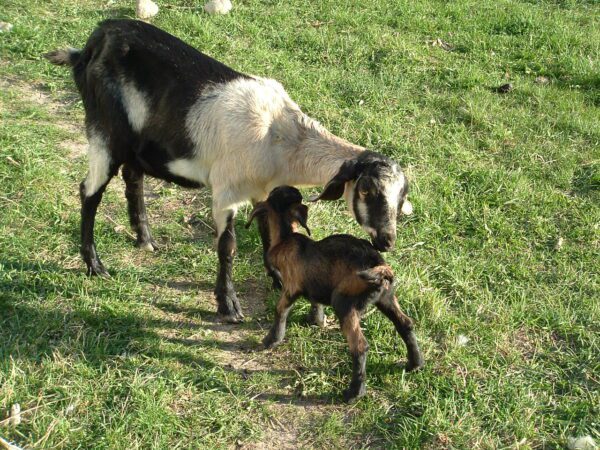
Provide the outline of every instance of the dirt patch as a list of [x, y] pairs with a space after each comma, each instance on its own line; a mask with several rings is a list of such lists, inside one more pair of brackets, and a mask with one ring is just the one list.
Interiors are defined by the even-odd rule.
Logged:
[[27, 83], [16, 78], [8, 77], [0, 77], [0, 87], [9, 91], [13, 91], [17, 92], [20, 99], [26, 102], [44, 106], [49, 112], [57, 112], [62, 105], [50, 97], [43, 89], [41, 85], [33, 83]]
[[43, 107], [49, 113], [53, 116], [52, 125], [74, 136], [73, 138], [62, 142], [60, 146], [67, 151], [67, 156], [72, 159], [78, 158], [84, 155], [87, 151], [87, 142], [83, 134], [84, 130], [83, 120], [79, 120], [75, 121], [67, 116], [66, 109], [68, 105], [66, 102], [60, 102], [51, 96], [40, 83], [28, 83], [16, 78], [10, 77], [0, 77], [0, 89], [14, 92], [21, 101]]
[[61, 148], [67, 151], [67, 157], [70, 159], [78, 159], [84, 157], [87, 153], [87, 142], [82, 140], [69, 140], [64, 141], [59, 144]]
[[[287, 351], [282, 347], [269, 352], [262, 349], [261, 340], [267, 332], [270, 322], [266, 318], [267, 312], [265, 304], [268, 288], [253, 279], [239, 285], [239, 294], [246, 317], [245, 323], [234, 325], [220, 322], [215, 313], [216, 305], [212, 291], [212, 286], [180, 280], [172, 280], [157, 289], [157, 293], [164, 298], [172, 298], [182, 293], [194, 295], [197, 299], [196, 306], [192, 307], [165, 302], [157, 305], [170, 323], [185, 323], [183, 327], [163, 330], [159, 333], [166, 339], [203, 349], [208, 354], [226, 370], [234, 372], [245, 378], [249, 378], [261, 372], [280, 374], [278, 382], [267, 391], [257, 393], [251, 400], [262, 402], [267, 412], [266, 426], [262, 430], [262, 436], [258, 441], [235, 444], [232, 448], [248, 450], [269, 449], [293, 449], [306, 446], [311, 448], [310, 437], [303, 435], [301, 431], [309, 428], [311, 423], [320, 423], [334, 412], [343, 410], [346, 405], [332, 404], [326, 399], [299, 396], [293, 381], [295, 371], [304, 369], [290, 367]], [[183, 337], [191, 324], [197, 327], [197, 333]]]
[[535, 356], [537, 352], [537, 349], [535, 341], [529, 334], [527, 330], [523, 328], [519, 328], [514, 334], [512, 341], [515, 347], [521, 354], [525, 360], [532, 360]]

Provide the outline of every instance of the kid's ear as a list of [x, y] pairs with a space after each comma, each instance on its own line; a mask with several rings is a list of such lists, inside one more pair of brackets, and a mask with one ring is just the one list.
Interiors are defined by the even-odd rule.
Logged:
[[260, 202], [256, 204], [256, 205], [251, 213], [251, 214], [245, 226], [246, 229], [249, 228], [251, 224], [256, 216], [262, 214], [267, 211], [267, 206], [266, 202]]
[[307, 224], [308, 214], [308, 206], [301, 204], [299, 204], [292, 209], [291, 212], [292, 219], [296, 221], [306, 230], [309, 237], [311, 234], [310, 230]]
[[308, 200], [313, 202], [319, 200], [337, 200], [344, 194], [345, 183], [356, 178], [358, 170], [357, 160], [350, 160], [343, 163], [338, 172], [326, 185], [323, 191], [320, 195], [313, 196]]

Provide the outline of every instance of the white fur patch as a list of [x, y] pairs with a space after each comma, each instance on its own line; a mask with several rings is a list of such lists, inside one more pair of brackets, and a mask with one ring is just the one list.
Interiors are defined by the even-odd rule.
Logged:
[[190, 137], [201, 152], [216, 146], [229, 147], [236, 144], [238, 152], [252, 145], [271, 143], [269, 132], [272, 127], [282, 129], [276, 134], [285, 136], [297, 130], [290, 110], [295, 109], [299, 112], [298, 106], [292, 101], [279, 83], [270, 79], [257, 78], [245, 79], [240, 78], [230, 82], [216, 85], [204, 91], [198, 100], [190, 109], [186, 117], [186, 127]]
[[102, 135], [96, 132], [90, 132], [88, 139], [89, 144], [88, 151], [89, 170], [84, 183], [85, 191], [85, 195], [89, 197], [95, 194], [101, 186], [105, 184], [109, 178], [109, 167], [111, 161], [106, 141]]
[[184, 178], [193, 181], [200, 183], [204, 185], [208, 185], [209, 181], [208, 181], [210, 169], [203, 164], [203, 160], [199, 158], [195, 158], [193, 159], [180, 159], [172, 161], [167, 164], [168, 170], [173, 174]]
[[149, 102], [146, 95], [142, 91], [138, 90], [132, 82], [124, 81], [122, 84], [122, 90], [123, 104], [130, 123], [134, 131], [141, 132], [145, 124], [149, 114]]
[[[398, 204], [400, 197], [400, 192], [404, 187], [406, 183], [405, 179], [404, 174], [400, 173], [400, 174], [396, 179], [387, 181], [385, 187], [385, 196], [388, 204], [391, 207]], [[397, 171], [394, 172], [396, 175]]]
[[[359, 200], [356, 205], [358, 215], [364, 223], [370, 223], [370, 219], [368, 215], [368, 209], [366, 204], [363, 200]], [[363, 224], [361, 226], [365, 232], [366, 232], [373, 238], [377, 238], [377, 230], [367, 225]]]
[[[281, 85], [273, 80], [260, 78], [240, 79], [216, 85], [205, 90], [188, 112], [185, 123], [188, 134], [195, 147], [195, 156], [188, 160], [194, 168], [187, 168], [170, 164], [169, 169], [188, 178], [200, 181], [209, 186], [226, 184], [239, 193], [247, 192], [246, 200], [260, 196], [270, 187], [285, 184], [295, 184], [290, 179], [295, 173], [287, 167], [291, 156], [285, 152], [297, 151], [299, 131], [296, 117], [301, 114], [299, 107], [291, 100]], [[200, 175], [190, 175], [203, 167], [210, 168], [207, 179], [199, 179]]]
[[355, 183], [353, 179], [345, 184], [344, 196], [348, 209], [348, 210], [353, 218], [356, 219], [356, 216], [353, 205], [354, 199], [354, 191]]

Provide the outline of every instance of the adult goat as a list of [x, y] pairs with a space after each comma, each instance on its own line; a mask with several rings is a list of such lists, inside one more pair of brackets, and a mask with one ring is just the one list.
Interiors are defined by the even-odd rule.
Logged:
[[[365, 150], [331, 134], [317, 122], [305, 115], [277, 81], [242, 74], [200, 52], [173, 36], [147, 23], [130, 20], [106, 20], [93, 32], [82, 50], [70, 49], [50, 52], [44, 56], [54, 64], [72, 66], [73, 75], [84, 104], [89, 145], [89, 171], [81, 186], [81, 253], [90, 275], [108, 275], [96, 252], [93, 233], [96, 212], [106, 186], [122, 165], [130, 219], [140, 247], [152, 250], [156, 248], [148, 223], [143, 196], [143, 174], [193, 188], [208, 186], [212, 189], [213, 215], [217, 230], [219, 267], [215, 291], [219, 312], [227, 321], [236, 322], [244, 317], [233, 286], [231, 271], [236, 245], [233, 222], [238, 207], [245, 202], [264, 200], [273, 188], [280, 185], [326, 185], [318, 199], [339, 199], [344, 193], [350, 210], [379, 250], [389, 250], [395, 243], [397, 210], [410, 213], [412, 208], [406, 197], [408, 186], [405, 176], [395, 162], [383, 155]], [[265, 251], [269, 248], [264, 224], [260, 227]], [[318, 322], [323, 313], [315, 307], [313, 315]], [[267, 267], [275, 282], [278, 275]]]

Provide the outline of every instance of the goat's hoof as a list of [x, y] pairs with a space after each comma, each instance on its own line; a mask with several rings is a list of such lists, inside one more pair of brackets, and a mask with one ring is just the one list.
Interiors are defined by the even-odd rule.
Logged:
[[309, 316], [308, 318], [307, 316], [307, 324], [311, 326], [315, 326], [320, 328], [324, 328], [325, 324], [325, 322], [324, 317], [322, 320], [318, 320]]
[[419, 371], [424, 365], [424, 360], [421, 358], [419, 358], [414, 361], [408, 361], [405, 366], [404, 370], [407, 372]]
[[150, 252], [154, 252], [154, 251], [158, 250], [158, 246], [154, 240], [150, 240], [148, 241], [144, 241], [138, 242], [137, 241], [136, 246], [142, 250]]
[[345, 402], [348, 403], [353, 403], [355, 402], [366, 394], [366, 387], [363, 385], [357, 389], [355, 388], [349, 388], [344, 390], [343, 393], [343, 397]]
[[243, 314], [239, 313], [235, 312], [237, 313], [223, 314], [219, 314], [219, 317], [222, 322], [233, 324], [239, 324], [244, 322], [244, 318]]
[[106, 279], [111, 278], [110, 274], [102, 264], [94, 264], [96, 265], [89, 266], [87, 270], [88, 277], [89, 276], [95, 276]]
[[277, 340], [269, 335], [267, 335], [263, 340], [262, 342], [265, 349], [273, 349], [279, 346], [283, 341], [281, 340]]
[[321, 315], [313, 313], [313, 311], [311, 311], [307, 314], [306, 319], [306, 323], [311, 326], [316, 326], [320, 328], [324, 328], [325, 324], [325, 315]]

